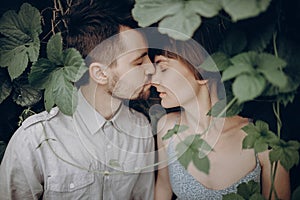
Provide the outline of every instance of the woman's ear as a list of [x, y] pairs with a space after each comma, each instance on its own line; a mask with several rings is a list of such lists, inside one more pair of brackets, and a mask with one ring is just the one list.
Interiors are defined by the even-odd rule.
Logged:
[[104, 65], [96, 62], [92, 63], [91, 63], [89, 67], [89, 72], [91, 79], [92, 79], [99, 84], [103, 85], [107, 84], [108, 80], [107, 74], [106, 73], [106, 68], [108, 68]]
[[202, 80], [197, 80], [198, 84], [203, 85], [207, 84], [208, 83], [208, 79], [204, 79]]

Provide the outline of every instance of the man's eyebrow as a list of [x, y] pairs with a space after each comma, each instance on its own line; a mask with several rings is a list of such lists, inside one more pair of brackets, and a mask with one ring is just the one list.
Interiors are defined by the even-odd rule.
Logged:
[[140, 56], [136, 58], [132, 61], [130, 62], [133, 63], [137, 61], [147, 55], [148, 55], [148, 52], [143, 52]]

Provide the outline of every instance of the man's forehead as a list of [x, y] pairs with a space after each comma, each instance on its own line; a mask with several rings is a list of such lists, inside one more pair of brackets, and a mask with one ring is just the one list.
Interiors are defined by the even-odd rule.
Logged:
[[141, 32], [137, 30], [133, 29], [126, 27], [128, 28], [121, 28], [120, 31], [119, 36], [126, 49], [126, 50], [131, 51], [139, 49], [143, 49], [148, 48], [148, 46], [145, 38]]

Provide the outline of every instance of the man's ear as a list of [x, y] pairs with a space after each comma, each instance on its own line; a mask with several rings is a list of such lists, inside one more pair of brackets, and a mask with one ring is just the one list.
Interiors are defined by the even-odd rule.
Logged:
[[106, 72], [106, 68], [108, 68], [104, 65], [100, 63], [96, 62], [92, 63], [91, 63], [89, 67], [89, 72], [91, 79], [92, 79], [99, 84], [105, 85], [106, 83], [107, 85], [108, 79]]
[[203, 85], [207, 84], [208, 83], [208, 79], [204, 79], [202, 80], [197, 80], [198, 84]]

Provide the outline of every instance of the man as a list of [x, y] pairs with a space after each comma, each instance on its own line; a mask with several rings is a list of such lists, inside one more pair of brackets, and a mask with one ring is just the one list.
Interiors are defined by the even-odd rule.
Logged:
[[64, 115], [56, 107], [48, 113], [44, 112], [28, 118], [16, 132], [11, 139], [0, 167], [0, 199], [7, 199], [102, 199], [106, 200], [111, 199], [137, 199], [144, 200], [153, 199], [153, 193], [154, 175], [151, 167], [153, 163], [154, 145], [150, 125], [143, 115], [130, 109], [121, 103], [125, 99], [133, 99], [137, 98], [150, 87], [149, 78], [154, 72], [154, 68], [149, 59], [147, 52], [147, 46], [141, 33], [133, 29], [129, 18], [120, 15], [117, 5], [113, 8], [103, 4], [99, 6], [91, 2], [85, 3], [81, 2], [72, 8], [68, 23], [68, 31], [65, 37], [68, 47], [76, 47], [87, 60], [89, 79], [82, 82], [78, 94], [78, 105], [72, 117]]

